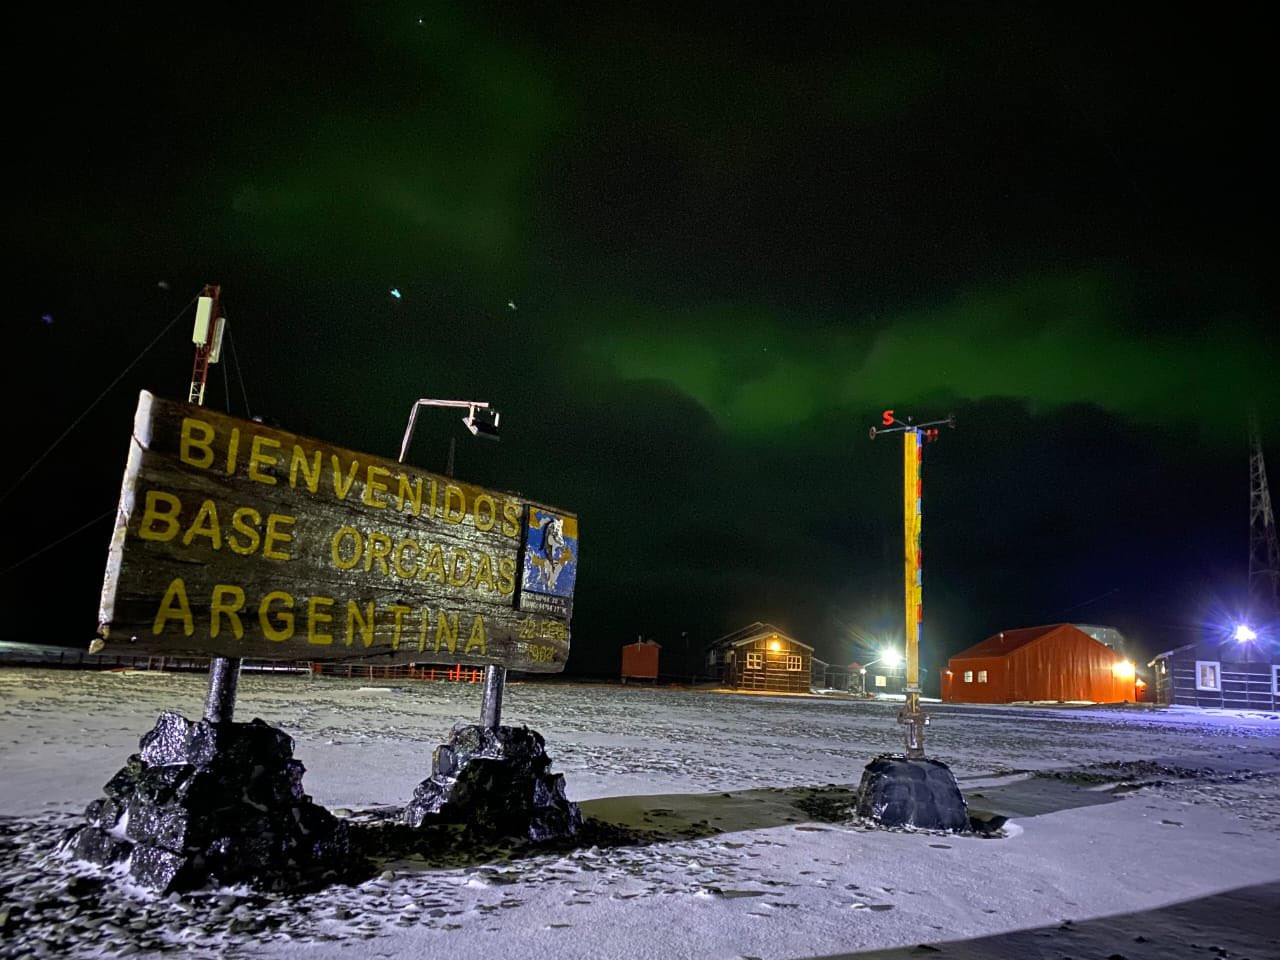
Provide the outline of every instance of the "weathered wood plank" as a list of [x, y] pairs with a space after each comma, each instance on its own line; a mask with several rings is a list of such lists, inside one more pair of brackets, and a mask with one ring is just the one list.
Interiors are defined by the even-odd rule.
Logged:
[[528, 672], [562, 671], [569, 649], [569, 622], [577, 559], [577, 517], [558, 509], [284, 431], [141, 393], [100, 600], [99, 635], [107, 653], [167, 654], [313, 660], [376, 656], [386, 662], [497, 664]]

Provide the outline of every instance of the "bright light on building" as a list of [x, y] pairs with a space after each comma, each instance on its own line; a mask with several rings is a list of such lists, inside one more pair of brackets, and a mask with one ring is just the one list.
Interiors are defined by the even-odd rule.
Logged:
[[1248, 626], [1244, 624], [1240, 624], [1236, 626], [1234, 633], [1234, 639], [1241, 642], [1245, 642], [1257, 640], [1257, 633]]
[[890, 669], [896, 668], [901, 662], [901, 655], [895, 650], [889, 649], [882, 652], [880, 659]]
[[779, 640], [775, 637], [768, 643], [768, 650], [775, 652], [781, 650], [781, 644]]
[[1112, 667], [1113, 674], [1117, 679], [1126, 680], [1132, 680], [1136, 675], [1136, 665], [1131, 661], [1124, 660], [1115, 662]]

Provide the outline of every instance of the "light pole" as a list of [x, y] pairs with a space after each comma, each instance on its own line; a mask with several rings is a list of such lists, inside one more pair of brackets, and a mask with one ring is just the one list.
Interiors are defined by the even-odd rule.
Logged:
[[[402, 464], [405, 460], [414, 430], [419, 409], [426, 406], [459, 409], [466, 409], [469, 413], [461, 420], [472, 435], [498, 441], [500, 414], [488, 402], [432, 399], [423, 398], [416, 401], [411, 408], [398, 459]], [[496, 730], [500, 724], [502, 700], [506, 675], [506, 667], [497, 665], [487, 665], [485, 669], [481, 713], [481, 726], [490, 730]], [[453, 477], [453, 446], [452, 439], [447, 467], [447, 475]]]
[[881, 655], [871, 660], [864, 664], [860, 665], [859, 672], [862, 678], [862, 691], [864, 695], [867, 693], [866, 681], [867, 669], [870, 666], [880, 662], [885, 662], [890, 669], [897, 667], [902, 661], [901, 655], [895, 650], [891, 649], [887, 649], [881, 653]]

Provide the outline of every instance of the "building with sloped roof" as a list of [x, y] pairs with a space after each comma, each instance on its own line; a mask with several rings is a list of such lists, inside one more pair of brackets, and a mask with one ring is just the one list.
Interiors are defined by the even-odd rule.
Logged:
[[1057, 701], [1120, 702], [1136, 700], [1134, 665], [1120, 652], [1071, 623], [1060, 623], [1002, 631], [951, 657], [941, 679], [942, 699], [949, 702], [1000, 703], [1027, 701]]
[[791, 637], [774, 625], [760, 622], [754, 623], [718, 638], [709, 645], [707, 664], [710, 673], [726, 685], [737, 689], [799, 693], [810, 693], [812, 678], [812, 665], [814, 648]]
[[1271, 711], [1280, 709], [1280, 645], [1266, 639], [1256, 637], [1248, 641], [1204, 639], [1158, 654], [1148, 663], [1155, 675], [1155, 702], [1166, 705], [1176, 704], [1192, 706]]

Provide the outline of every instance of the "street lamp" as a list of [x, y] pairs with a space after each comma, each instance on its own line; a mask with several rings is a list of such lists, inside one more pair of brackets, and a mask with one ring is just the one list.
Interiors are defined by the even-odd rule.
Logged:
[[860, 666], [859, 671], [863, 679], [862, 684], [862, 691], [864, 695], [867, 693], [866, 681], [867, 669], [870, 666], [883, 661], [889, 669], [894, 669], [902, 663], [902, 656], [895, 650], [890, 648], [881, 652], [880, 656], [877, 657]]
[[[399, 455], [399, 462], [404, 463], [415, 426], [418, 411], [426, 406], [468, 410], [462, 421], [472, 435], [494, 440], [499, 439], [498, 432], [500, 414], [485, 401], [444, 400], [423, 398], [416, 401], [411, 408]], [[481, 725], [487, 729], [496, 730], [500, 723], [501, 707], [506, 675], [506, 667], [488, 664], [485, 668], [481, 715]], [[451, 477], [453, 473], [453, 449], [451, 440], [450, 456], [446, 473]]]

